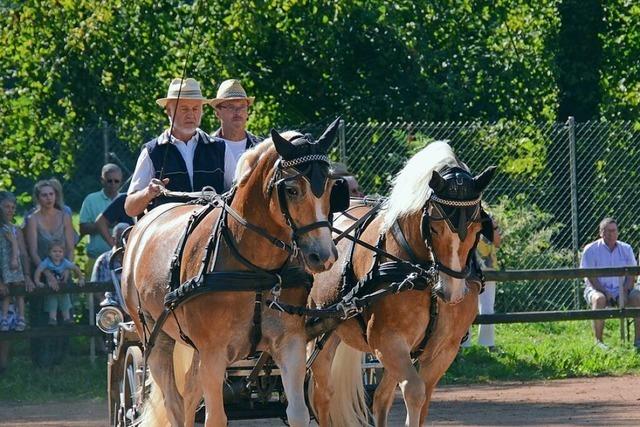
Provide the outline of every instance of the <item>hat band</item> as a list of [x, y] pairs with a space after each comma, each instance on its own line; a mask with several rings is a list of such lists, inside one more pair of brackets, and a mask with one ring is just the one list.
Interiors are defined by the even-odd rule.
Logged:
[[171, 90], [167, 95], [167, 97], [175, 96], [179, 96], [177, 95], [180, 94], [180, 96], [197, 96], [202, 97], [202, 95], [201, 91], [197, 90], [184, 90], [180, 91], [176, 90]]
[[228, 92], [219, 98], [247, 98], [246, 94], [247, 93], [238, 91], [236, 92], [231, 91], [229, 92]]

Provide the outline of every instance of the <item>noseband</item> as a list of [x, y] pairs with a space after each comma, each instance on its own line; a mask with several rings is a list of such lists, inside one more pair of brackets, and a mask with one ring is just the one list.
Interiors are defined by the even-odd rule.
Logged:
[[[447, 199], [439, 197], [433, 192], [431, 196], [423, 208], [421, 231], [423, 239], [427, 241], [427, 245], [431, 250], [434, 263], [437, 269], [452, 277], [460, 279], [465, 279], [469, 277], [471, 269], [472, 253], [475, 249], [479, 238], [480, 232], [476, 236], [475, 241], [468, 254], [465, 266], [462, 270], [458, 271], [451, 269], [440, 262], [437, 257], [433, 241], [430, 225], [430, 221], [445, 221], [448, 227], [463, 240], [466, 236], [466, 229], [471, 223], [480, 221], [480, 217], [481, 207], [480, 206], [481, 196], [471, 200], [459, 200]], [[465, 218], [463, 225], [459, 222], [457, 228], [452, 221], [453, 217], [457, 210], [462, 216], [465, 208], [474, 208], [474, 212], [468, 220]], [[430, 204], [440, 216], [430, 216], [428, 210]], [[455, 209], [450, 215], [445, 215], [444, 206]], [[464, 226], [464, 230], [460, 229]]]

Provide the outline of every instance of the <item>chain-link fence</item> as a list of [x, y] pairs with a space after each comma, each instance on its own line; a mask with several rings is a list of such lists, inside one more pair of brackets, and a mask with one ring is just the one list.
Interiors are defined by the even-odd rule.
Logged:
[[[459, 157], [477, 174], [491, 164], [500, 168], [483, 197], [503, 228], [503, 244], [499, 253], [500, 265], [507, 269], [535, 269], [577, 266], [579, 252], [584, 245], [597, 237], [597, 223], [608, 214], [618, 219], [622, 239], [637, 249], [640, 245], [640, 222], [636, 214], [640, 209], [635, 190], [640, 164], [640, 132], [629, 121], [573, 123], [570, 119], [567, 123], [548, 123], [528, 124], [520, 122], [483, 123], [479, 122], [361, 123], [345, 123], [340, 132], [340, 144], [333, 149], [332, 157], [343, 162], [358, 179], [362, 191], [369, 194], [388, 194], [394, 174], [402, 168], [406, 160], [430, 142], [436, 140], [449, 140]], [[84, 130], [71, 179], [64, 181], [66, 202], [77, 212], [84, 197], [99, 188], [100, 167], [107, 161], [121, 166], [127, 179], [134, 168], [140, 144], [130, 144], [120, 139], [117, 129], [105, 124]], [[584, 308], [581, 280], [507, 283], [499, 286], [495, 311], [558, 310]], [[317, 136], [324, 129], [326, 122], [302, 127]], [[25, 182], [19, 190], [30, 191], [31, 182]]]
[[[580, 248], [597, 237], [597, 225], [604, 216], [611, 215], [618, 219], [622, 238], [636, 248], [640, 246], [640, 223], [636, 214], [640, 207], [634, 190], [640, 162], [640, 150], [637, 146], [640, 133], [630, 122], [591, 122], [576, 124], [570, 119], [566, 124], [554, 123], [527, 124], [507, 122], [493, 123], [413, 123], [347, 124], [339, 157], [357, 177], [364, 193], [387, 194], [394, 174], [399, 171], [409, 157], [433, 140], [449, 140], [461, 160], [477, 173], [490, 165], [499, 165], [499, 170], [484, 195], [488, 207], [501, 224], [503, 231], [503, 243], [499, 252], [500, 266], [509, 269], [536, 269], [578, 266]], [[583, 284], [577, 280], [506, 283], [498, 287], [496, 311], [558, 310], [584, 308], [582, 296]]]

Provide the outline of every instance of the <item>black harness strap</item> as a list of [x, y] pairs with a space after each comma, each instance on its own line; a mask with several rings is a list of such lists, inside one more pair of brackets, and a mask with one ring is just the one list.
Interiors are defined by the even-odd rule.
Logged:
[[396, 241], [405, 252], [407, 254], [409, 259], [413, 263], [417, 265], [418, 261], [414, 251], [410, 246], [399, 224], [396, 220], [390, 228], [392, 235]]

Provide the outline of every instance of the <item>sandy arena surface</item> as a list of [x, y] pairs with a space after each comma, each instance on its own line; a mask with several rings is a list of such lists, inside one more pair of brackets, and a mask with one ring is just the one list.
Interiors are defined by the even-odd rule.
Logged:
[[[519, 383], [496, 383], [485, 385], [441, 386], [434, 393], [428, 425], [441, 426], [461, 425], [468, 426], [613, 426], [640, 426], [640, 376], [626, 376]], [[0, 427], [23, 427], [44, 426], [95, 427], [108, 425], [106, 402], [87, 400], [75, 402], [54, 402], [37, 405], [0, 402]], [[405, 410], [399, 394], [391, 413], [390, 426], [400, 426], [404, 424]], [[284, 426], [280, 420], [231, 421], [228, 425], [237, 427], [260, 426]]]

